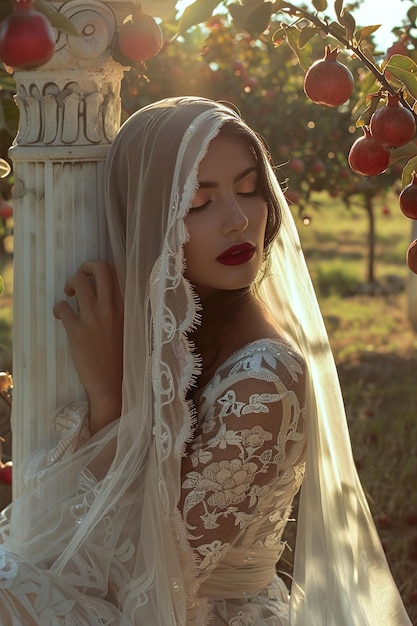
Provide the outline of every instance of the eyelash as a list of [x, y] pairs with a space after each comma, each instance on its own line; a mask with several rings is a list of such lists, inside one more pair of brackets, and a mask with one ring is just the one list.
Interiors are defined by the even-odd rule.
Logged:
[[[256, 188], [253, 191], [249, 192], [238, 192], [237, 195], [245, 196], [248, 197], [254, 197], [260, 194], [261, 193], [260, 189]], [[201, 211], [208, 207], [211, 201], [209, 200], [203, 204], [195, 207], [191, 207], [189, 211], [190, 212], [196, 212]]]

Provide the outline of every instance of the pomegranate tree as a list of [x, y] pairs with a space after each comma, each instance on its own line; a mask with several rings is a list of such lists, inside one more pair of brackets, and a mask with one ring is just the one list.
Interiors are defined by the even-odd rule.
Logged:
[[382, 145], [389, 148], [396, 148], [402, 146], [411, 141], [415, 134], [416, 130], [416, 125], [413, 113], [399, 102], [399, 94], [387, 94], [387, 104], [379, 108], [372, 115], [370, 121], [370, 131], [375, 140]]
[[390, 152], [373, 138], [368, 127], [363, 127], [364, 135], [355, 141], [350, 150], [348, 157], [348, 161], [351, 168], [354, 172], [366, 176], [372, 176], [380, 174], [385, 171], [388, 166], [390, 159]]
[[349, 99], [352, 93], [354, 86], [354, 81], [353, 76], [349, 69], [337, 60], [339, 51], [337, 47], [332, 50], [328, 45], [325, 50], [325, 57], [313, 63], [306, 73], [304, 80], [304, 89], [305, 93], [310, 100], [316, 103], [326, 106], [333, 107], [341, 105]]
[[153, 57], [160, 51], [163, 41], [163, 37], [161, 29], [153, 17], [142, 12], [141, 5], [137, 6], [130, 19], [123, 23], [118, 36], [118, 44], [121, 54], [128, 60], [137, 63], [143, 62]]
[[0, 59], [7, 65], [15, 69], [26, 70], [35, 68], [43, 65], [53, 56], [55, 45], [55, 36], [48, 19], [41, 13], [35, 10], [32, 5], [32, 0], [15, 0], [14, 11], [0, 24]]

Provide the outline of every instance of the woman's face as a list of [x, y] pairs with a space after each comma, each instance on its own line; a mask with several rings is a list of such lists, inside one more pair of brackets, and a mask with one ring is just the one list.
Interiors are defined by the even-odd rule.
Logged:
[[247, 287], [255, 280], [262, 262], [265, 232], [267, 220], [267, 204], [258, 186], [258, 168], [256, 159], [244, 138], [220, 135], [210, 143], [207, 153], [200, 163], [198, 174], [198, 187], [189, 212], [185, 219], [190, 239], [184, 246], [186, 265], [185, 277], [194, 285], [199, 296], [203, 299], [216, 290], [235, 290]]

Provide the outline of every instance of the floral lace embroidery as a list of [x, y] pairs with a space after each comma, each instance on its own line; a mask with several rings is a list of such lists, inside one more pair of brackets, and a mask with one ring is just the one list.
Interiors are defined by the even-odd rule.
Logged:
[[[182, 510], [191, 543], [201, 558], [199, 565], [200, 570], [211, 570], [224, 556], [232, 544], [258, 548], [272, 547], [280, 554], [282, 533], [290, 515], [292, 500], [303, 479], [305, 446], [304, 385], [303, 368], [299, 358], [289, 347], [272, 341], [262, 341], [262, 347], [255, 343], [238, 352], [221, 367], [201, 394], [198, 406], [198, 425], [193, 442], [189, 445], [188, 456], [183, 465]], [[247, 624], [245, 620], [235, 624]]]
[[245, 612], [246, 613], [241, 612], [240, 613], [229, 621], [229, 626], [250, 626], [254, 624], [255, 622], [255, 617], [253, 613]]

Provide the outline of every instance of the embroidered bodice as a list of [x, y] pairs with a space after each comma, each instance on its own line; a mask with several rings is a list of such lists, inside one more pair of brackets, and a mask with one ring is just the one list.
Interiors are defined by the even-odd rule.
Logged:
[[[280, 341], [267, 339], [253, 342], [232, 355], [218, 370], [197, 398], [197, 421], [195, 435], [188, 448], [188, 457], [183, 461], [182, 482], [182, 497], [180, 505], [192, 545], [199, 554], [199, 571], [202, 581], [201, 594], [219, 598], [256, 592], [270, 581], [284, 545], [281, 541], [283, 531], [290, 516], [293, 499], [303, 480], [305, 454], [304, 373], [301, 359], [288, 345]], [[230, 576], [228, 567], [239, 574]]]

